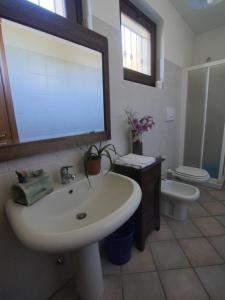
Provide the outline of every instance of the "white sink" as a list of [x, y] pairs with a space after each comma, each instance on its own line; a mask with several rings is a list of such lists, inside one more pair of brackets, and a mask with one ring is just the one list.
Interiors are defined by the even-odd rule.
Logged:
[[[111, 233], [118, 228], [131, 217], [139, 205], [141, 197], [141, 191], [139, 185], [130, 178], [111, 172], [106, 175], [100, 175], [91, 177], [91, 189], [86, 178], [72, 184], [56, 188], [54, 192], [39, 201], [30, 207], [27, 207], [14, 203], [12, 199], [6, 201], [6, 211], [11, 225], [15, 233], [22, 243], [32, 249], [50, 252], [61, 252], [78, 250], [74, 252], [75, 266], [78, 291], [82, 299], [99, 300], [103, 291], [102, 276], [97, 242]], [[85, 213], [87, 216], [83, 219], [79, 220], [76, 215]]]

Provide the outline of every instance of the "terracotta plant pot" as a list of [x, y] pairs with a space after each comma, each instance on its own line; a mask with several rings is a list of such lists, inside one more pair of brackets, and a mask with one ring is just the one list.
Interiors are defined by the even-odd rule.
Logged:
[[96, 175], [100, 173], [101, 167], [101, 159], [89, 159], [91, 160], [87, 160], [86, 165], [88, 174], [91, 175]]

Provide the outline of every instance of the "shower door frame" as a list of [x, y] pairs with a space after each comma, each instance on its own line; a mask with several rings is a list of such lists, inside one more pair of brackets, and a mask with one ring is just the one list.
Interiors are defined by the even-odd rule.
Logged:
[[[182, 88], [181, 111], [181, 120], [185, 120], [181, 123], [180, 130], [179, 164], [183, 166], [184, 156], [185, 135], [186, 125], [186, 118], [187, 100], [188, 92], [187, 94], [188, 84], [188, 72], [201, 69], [207, 69], [206, 80], [206, 85], [205, 90], [206, 88], [204, 103], [204, 108], [203, 131], [201, 144], [200, 167], [202, 168], [203, 159], [204, 151], [205, 135], [207, 116], [208, 94], [209, 90], [210, 68], [214, 66], [225, 64], [225, 59], [221, 59], [223, 60], [219, 60], [190, 67], [184, 68], [183, 72], [182, 81]], [[225, 151], [225, 140], [223, 140], [221, 151], [220, 161], [219, 172], [218, 178], [216, 180], [223, 180], [224, 173]], [[212, 181], [216, 181], [215, 178], [212, 178]], [[225, 136], [225, 126], [224, 128], [224, 138]]]

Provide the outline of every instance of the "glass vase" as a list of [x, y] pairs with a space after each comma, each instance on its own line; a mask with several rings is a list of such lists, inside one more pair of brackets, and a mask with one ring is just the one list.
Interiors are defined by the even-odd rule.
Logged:
[[143, 153], [142, 136], [142, 134], [137, 132], [138, 131], [132, 130], [131, 134], [132, 138], [132, 152], [135, 154], [142, 155]]

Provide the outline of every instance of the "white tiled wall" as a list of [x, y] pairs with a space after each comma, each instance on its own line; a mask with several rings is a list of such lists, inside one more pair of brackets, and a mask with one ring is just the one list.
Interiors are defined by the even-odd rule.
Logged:
[[80, 155], [79, 151], [72, 149], [64, 151], [56, 152], [17, 160], [0, 163], [0, 277], [1, 281], [0, 286], [0, 300], [12, 300], [16, 299], [21, 300], [44, 300], [52, 294], [72, 276], [72, 266], [70, 260], [70, 255], [66, 255], [65, 265], [61, 266], [56, 266], [56, 261], [58, 254], [51, 255], [43, 253], [38, 253], [25, 248], [17, 239], [11, 229], [4, 212], [4, 201], [10, 197], [11, 185], [16, 182], [15, 169], [24, 169], [31, 170], [43, 168], [52, 176], [55, 181], [59, 182], [59, 170], [62, 165], [74, 165], [77, 172], [82, 169]]

